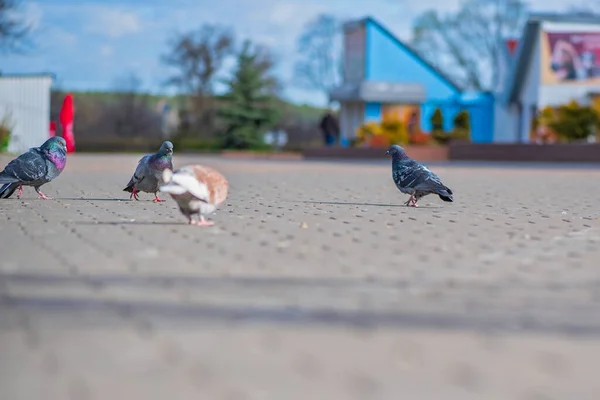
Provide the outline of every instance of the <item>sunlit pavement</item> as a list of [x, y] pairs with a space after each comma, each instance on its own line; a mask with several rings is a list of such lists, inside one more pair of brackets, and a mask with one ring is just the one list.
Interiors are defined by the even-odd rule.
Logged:
[[[172, 200], [156, 205], [151, 194], [141, 194], [141, 202], [131, 201], [123, 190], [140, 155], [71, 155], [65, 173], [42, 189], [53, 201], [38, 200], [33, 188], [25, 188], [23, 199], [0, 200], [0, 398], [9, 400], [32, 399], [392, 399], [598, 399], [600, 352], [600, 168], [445, 164], [432, 167], [457, 196], [452, 205], [428, 195], [417, 209], [401, 206], [408, 199], [393, 186], [389, 164], [285, 161], [249, 161], [175, 155], [175, 167], [196, 161], [218, 168], [230, 180], [230, 197], [212, 216], [214, 228], [189, 227]], [[10, 159], [1, 156], [0, 167]]]

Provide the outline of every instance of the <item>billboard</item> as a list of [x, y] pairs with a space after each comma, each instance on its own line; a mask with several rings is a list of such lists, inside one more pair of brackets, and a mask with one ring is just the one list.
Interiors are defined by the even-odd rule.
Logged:
[[600, 84], [600, 28], [598, 31], [578, 32], [542, 32], [542, 55], [541, 62], [542, 74], [541, 78], [543, 84]]
[[365, 76], [365, 65], [366, 61], [365, 57], [366, 35], [365, 23], [361, 21], [357, 23], [347, 24], [344, 30], [344, 82], [349, 83], [356, 83], [362, 81]]

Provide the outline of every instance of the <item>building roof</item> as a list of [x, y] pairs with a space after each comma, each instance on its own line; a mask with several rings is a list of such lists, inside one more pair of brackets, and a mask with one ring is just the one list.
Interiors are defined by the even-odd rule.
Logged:
[[518, 44], [515, 61], [512, 66], [504, 99], [503, 100], [508, 103], [514, 102], [518, 99], [524, 84], [534, 53], [534, 48], [538, 38], [542, 22], [576, 23], [587, 24], [600, 24], [600, 16], [587, 13], [564, 14], [548, 13], [535, 13], [530, 15], [525, 27], [523, 35]]
[[369, 23], [377, 27], [387, 36], [400, 47], [407, 51], [409, 53], [422, 64], [445, 81], [451, 86], [458, 91], [464, 90], [452, 79], [438, 68], [424, 59], [414, 48], [401, 40], [388, 29], [372, 17], [368, 16], [361, 19], [347, 22], [344, 26], [345, 27], [362, 23], [366, 24]]
[[17, 79], [22, 78], [43, 78], [47, 77], [53, 79], [53, 81], [56, 77], [55, 74], [47, 72], [35, 73], [4, 73], [0, 70], [0, 79], [5, 78]]

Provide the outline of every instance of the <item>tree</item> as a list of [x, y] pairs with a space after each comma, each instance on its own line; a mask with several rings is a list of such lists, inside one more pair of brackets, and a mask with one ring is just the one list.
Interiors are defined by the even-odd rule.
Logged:
[[412, 44], [428, 61], [442, 69], [452, 71], [451, 76], [464, 87], [479, 90], [492, 90], [498, 83], [505, 38], [519, 36], [527, 16], [527, 6], [523, 0], [464, 0], [458, 12], [441, 15], [435, 10], [426, 11], [413, 22], [413, 33]]
[[338, 84], [340, 79], [340, 71], [341, 61], [340, 57], [341, 49], [341, 31], [339, 22], [333, 17], [329, 15], [322, 14], [305, 25], [303, 32], [298, 40], [297, 49], [301, 57], [295, 64], [295, 76], [298, 85], [310, 89], [318, 90], [323, 92], [327, 95], [330, 89]]
[[141, 91], [141, 79], [134, 73], [130, 73], [116, 80], [116, 88], [117, 100], [115, 104], [107, 110], [109, 117], [113, 120], [115, 133], [122, 137], [149, 136], [150, 133], [154, 134], [158, 132], [159, 122], [158, 117], [150, 108], [148, 96]]
[[167, 84], [178, 88], [184, 93], [195, 95], [205, 95], [212, 94], [215, 80], [217, 75], [220, 71], [226, 58], [233, 53], [234, 45], [234, 36], [230, 30], [216, 25], [203, 25], [197, 30], [177, 35], [171, 40], [169, 52], [162, 56], [162, 62], [178, 71], [168, 79]]
[[222, 105], [219, 110], [219, 114], [223, 122], [224, 128], [222, 139], [222, 147], [227, 148], [247, 149], [262, 145], [261, 136], [264, 131], [277, 123], [279, 117], [274, 102], [278, 84], [272, 73], [274, 62], [266, 48], [254, 45], [246, 39], [237, 57], [237, 64], [234, 74], [226, 83], [228, 89], [226, 94], [222, 97]]
[[20, 7], [20, 4], [18, 0], [0, 0], [0, 53], [4, 53], [19, 52], [23, 51], [27, 44], [27, 37], [31, 30], [31, 26], [26, 21], [18, 12]]
[[[176, 87], [183, 93], [190, 95], [187, 99], [191, 101], [190, 108], [196, 122], [206, 130], [211, 131], [214, 126], [212, 104], [212, 97], [215, 83], [226, 59], [234, 53], [234, 35], [229, 29], [215, 25], [203, 25], [197, 30], [177, 35], [171, 40], [169, 52], [162, 56], [162, 62], [178, 71], [167, 80], [167, 85]], [[191, 126], [190, 119], [186, 114], [182, 119]]]

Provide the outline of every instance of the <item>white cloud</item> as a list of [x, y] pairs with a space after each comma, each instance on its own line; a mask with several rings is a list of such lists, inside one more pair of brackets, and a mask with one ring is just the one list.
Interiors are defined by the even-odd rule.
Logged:
[[67, 46], [72, 46], [78, 44], [78, 37], [74, 34], [67, 31], [61, 28], [55, 27], [50, 28], [46, 28], [48, 31], [45, 37], [48, 40], [44, 41], [49, 44], [51, 47], [56, 46], [62, 47]]
[[114, 51], [112, 46], [105, 44], [101, 46], [99, 52], [102, 57], [109, 57], [113, 55]]
[[91, 17], [92, 21], [88, 27], [87, 31], [107, 36], [111, 38], [118, 38], [123, 36], [140, 32], [142, 28], [142, 24], [138, 15], [134, 13], [125, 11], [98, 7]]
[[30, 26], [33, 31], [37, 30], [41, 25], [42, 20], [44, 14], [42, 9], [38, 3], [26, 3], [23, 8], [23, 13], [25, 21], [29, 27]]

